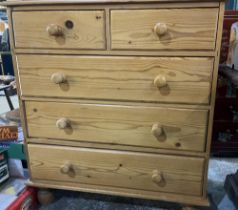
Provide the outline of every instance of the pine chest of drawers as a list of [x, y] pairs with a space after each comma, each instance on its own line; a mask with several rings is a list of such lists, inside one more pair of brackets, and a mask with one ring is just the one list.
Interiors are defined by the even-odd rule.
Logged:
[[221, 32], [223, 18], [224, 2], [219, 1], [167, 0], [83, 0], [65, 1], [31, 0], [11, 1], [5, 3], [8, 9], [12, 50], [17, 78], [22, 121], [26, 138], [30, 178], [29, 184], [40, 187], [58, 188], [170, 201], [200, 205], [206, 205], [207, 174], [214, 106]]

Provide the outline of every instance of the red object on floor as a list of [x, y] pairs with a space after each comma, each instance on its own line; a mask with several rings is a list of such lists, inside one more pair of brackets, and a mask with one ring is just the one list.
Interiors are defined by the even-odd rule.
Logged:
[[37, 204], [37, 188], [27, 187], [18, 197], [6, 210], [34, 210], [34, 208]]

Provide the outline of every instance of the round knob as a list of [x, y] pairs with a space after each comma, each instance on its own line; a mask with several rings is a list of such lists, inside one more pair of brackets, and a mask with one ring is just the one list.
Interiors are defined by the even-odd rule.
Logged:
[[61, 172], [67, 174], [65, 173], [69, 173], [72, 168], [72, 164], [68, 163], [64, 164], [61, 168]]
[[152, 175], [152, 181], [156, 183], [157, 184], [159, 184], [163, 182], [163, 178], [162, 173], [157, 170], [153, 170]]
[[161, 125], [158, 123], [157, 123], [153, 125], [151, 131], [154, 136], [159, 140], [160, 138], [163, 134], [163, 130], [162, 125]]
[[46, 30], [50, 36], [56, 36], [54, 37], [62, 36], [64, 35], [63, 31], [63, 27], [60, 26], [55, 24], [51, 24], [47, 26]]
[[70, 121], [69, 120], [65, 118], [60, 118], [62, 119], [57, 120], [56, 125], [56, 127], [60, 129], [64, 129], [70, 126]]
[[166, 77], [163, 75], [158, 75], [154, 80], [154, 84], [157, 88], [161, 88], [167, 86], [167, 84]]
[[167, 27], [165, 23], [157, 23], [154, 27], [154, 31], [158, 36], [162, 36], [166, 34], [167, 32]]
[[52, 82], [56, 84], [64, 83], [66, 80], [66, 78], [64, 74], [62, 73], [54, 73], [53, 75], [52, 73], [51, 80]]

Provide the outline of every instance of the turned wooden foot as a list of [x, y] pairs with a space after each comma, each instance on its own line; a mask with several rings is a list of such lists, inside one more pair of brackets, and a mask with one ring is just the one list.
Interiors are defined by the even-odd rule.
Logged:
[[37, 195], [39, 203], [44, 206], [51, 204], [55, 199], [54, 195], [51, 190], [44, 188], [46, 189], [39, 189]]
[[197, 210], [193, 207], [189, 206], [185, 206], [180, 209], [182, 210]]

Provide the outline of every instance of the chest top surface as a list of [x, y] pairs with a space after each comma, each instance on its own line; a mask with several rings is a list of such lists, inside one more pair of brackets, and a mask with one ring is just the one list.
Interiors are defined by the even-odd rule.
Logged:
[[[36, 5], [49, 4], [47, 5], [54, 4], [95, 4], [100, 3], [98, 4], [107, 3], [150, 3], [154, 3], [158, 2], [162, 3], [171, 2], [208, 2], [210, 1], [211, 3], [211, 0], [199, 0], [201, 1], [195, 0], [7, 0], [6, 2], [2, 2], [1, 4], [6, 6], [23, 5]], [[212, 2], [220, 2], [225, 0], [212, 0]]]

